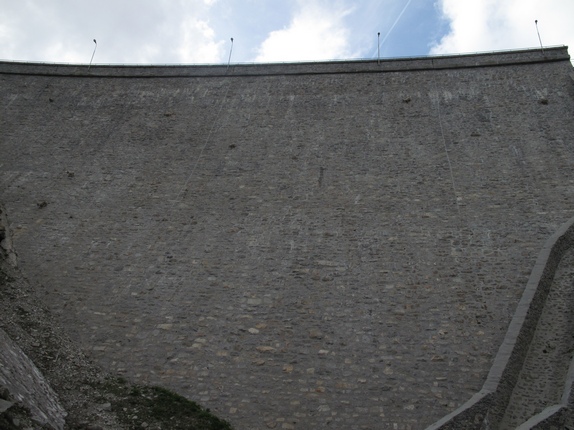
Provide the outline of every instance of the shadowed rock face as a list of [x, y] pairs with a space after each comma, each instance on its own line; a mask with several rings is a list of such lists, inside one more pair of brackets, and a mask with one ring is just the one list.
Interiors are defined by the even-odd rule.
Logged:
[[141, 382], [165, 385], [204, 404], [240, 429], [265, 428], [421, 428], [456, 408], [481, 387], [542, 244], [549, 235], [574, 214], [573, 140], [574, 88], [566, 55], [563, 61], [432, 70], [385, 72], [247, 76], [161, 77], [137, 78], [1, 74], [0, 79], [0, 197], [9, 211], [22, 270], [33, 279], [42, 279], [46, 303], [69, 328], [70, 333], [101, 365]]
[[7, 261], [11, 266], [17, 266], [17, 254], [13, 248], [11, 233], [9, 228], [9, 224], [7, 219], [4, 207], [0, 203], [0, 259]]
[[[0, 353], [0, 386], [8, 391], [15, 402], [20, 402], [28, 408], [34, 421], [51, 429], [63, 429], [66, 413], [59, 403], [58, 397], [46, 382], [44, 377], [21, 349], [7, 335], [4, 331], [0, 328], [0, 339], [2, 346]], [[0, 413], [6, 411], [2, 409]], [[6, 402], [10, 406], [10, 402]]]

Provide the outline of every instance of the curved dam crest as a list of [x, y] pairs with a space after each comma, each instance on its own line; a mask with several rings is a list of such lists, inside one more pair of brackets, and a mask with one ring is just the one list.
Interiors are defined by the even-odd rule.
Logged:
[[0, 63], [0, 198], [9, 213], [21, 270], [43, 287], [44, 300], [73, 337], [101, 366], [139, 382], [161, 384], [201, 403], [240, 429], [290, 428], [423, 429], [466, 402], [482, 387], [545, 240], [574, 214], [574, 80], [566, 47], [479, 55], [387, 61], [195, 68], [91, 67]]

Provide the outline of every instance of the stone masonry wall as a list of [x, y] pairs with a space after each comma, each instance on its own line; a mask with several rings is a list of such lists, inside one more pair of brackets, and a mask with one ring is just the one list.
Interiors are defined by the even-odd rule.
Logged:
[[0, 198], [10, 212], [21, 268], [31, 279], [42, 279], [45, 300], [73, 336], [102, 365], [140, 382], [162, 384], [204, 404], [240, 429], [279, 428], [422, 428], [452, 411], [481, 389], [544, 240], [574, 214], [574, 123], [574, 85], [565, 48], [545, 51], [556, 58], [547, 61], [528, 50], [504, 65], [493, 56], [470, 56], [465, 67], [433, 68], [434, 59], [413, 60], [413, 70], [376, 69], [342, 73], [333, 63], [333, 72], [288, 74], [291, 65], [282, 65], [286, 74], [270, 74], [231, 76], [162, 76], [163, 69], [145, 78], [102, 76], [59, 76], [22, 65], [0, 64]]
[[[533, 373], [537, 370], [543, 371], [543, 369], [523, 369], [525, 360], [532, 347], [532, 341], [541, 319], [544, 309], [550, 306], [547, 299], [551, 290], [560, 288], [555, 284], [558, 268], [568, 263], [574, 241], [574, 217], [563, 225], [546, 242], [540, 252], [505, 338], [499, 350], [482, 390], [456, 412], [444, 418], [427, 429], [487, 429], [510, 428], [507, 422], [505, 427], [500, 425], [509, 406], [509, 402], [521, 373], [528, 375], [530, 380], [534, 381]], [[520, 429], [543, 428], [553, 425], [564, 424], [564, 412], [568, 406], [572, 384], [572, 369], [574, 359], [571, 352], [566, 364], [571, 369], [553, 369], [552, 374], [561, 375], [555, 383], [554, 390], [562, 396], [555, 399], [553, 403], [535, 416], [522, 417]], [[527, 405], [544, 395], [543, 388], [533, 385], [531, 381], [530, 392], [531, 398], [522, 398], [517, 402], [528, 410]], [[573, 342], [565, 338], [564, 343], [569, 348]], [[571, 286], [572, 281], [569, 277], [564, 280]], [[553, 315], [555, 320], [561, 319], [559, 315]], [[563, 333], [559, 329], [552, 333]], [[548, 311], [561, 311], [553, 308]]]

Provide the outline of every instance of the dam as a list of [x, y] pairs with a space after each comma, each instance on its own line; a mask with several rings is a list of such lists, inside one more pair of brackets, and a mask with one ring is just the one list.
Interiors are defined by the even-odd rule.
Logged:
[[545, 241], [574, 215], [574, 72], [566, 47], [553, 48], [468, 55], [372, 61], [214, 66], [93, 66], [0, 62], [0, 200], [7, 209], [22, 273], [41, 286], [38, 293], [75, 342], [103, 368], [137, 382], [162, 385], [196, 401], [233, 424], [236, 429], [422, 429], [457, 409], [482, 388]]

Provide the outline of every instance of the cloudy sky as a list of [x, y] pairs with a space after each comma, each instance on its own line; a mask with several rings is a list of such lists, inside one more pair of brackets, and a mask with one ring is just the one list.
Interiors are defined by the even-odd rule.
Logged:
[[574, 53], [574, 0], [97, 0], [0, 0], [0, 59], [76, 63], [89, 63], [95, 48], [94, 63], [164, 64], [183, 63], [227, 63], [231, 54], [231, 63], [302, 61], [338, 59], [377, 58], [379, 41], [381, 58], [461, 53], [534, 47], [540, 46], [535, 21], [544, 45], [569, 45]]

